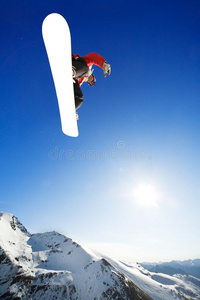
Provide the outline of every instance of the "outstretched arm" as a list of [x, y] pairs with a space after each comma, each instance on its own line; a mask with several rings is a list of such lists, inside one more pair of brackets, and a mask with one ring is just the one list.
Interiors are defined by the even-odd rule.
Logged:
[[86, 60], [86, 62], [89, 67], [93, 65], [93, 64], [98, 66], [103, 69], [103, 65], [105, 61], [105, 58], [104, 58], [100, 55], [94, 52], [90, 53], [82, 57]]
[[105, 58], [104, 58], [100, 55], [94, 52], [88, 54], [83, 57], [84, 58], [86, 62], [89, 67], [93, 65], [93, 64], [98, 66], [103, 69], [104, 73], [105, 78], [107, 73], [108, 74], [110, 75], [111, 71], [111, 69], [110, 65], [106, 63]]

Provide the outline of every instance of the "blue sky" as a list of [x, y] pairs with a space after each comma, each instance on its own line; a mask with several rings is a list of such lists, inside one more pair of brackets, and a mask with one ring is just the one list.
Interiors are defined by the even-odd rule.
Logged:
[[[199, 215], [200, 204], [199, 171], [200, 167], [199, 146], [200, 53], [200, 4], [198, 0], [176, 1], [81, 1], [37, 1], [1, 1], [0, 95], [1, 99], [0, 120], [0, 180], [1, 184], [0, 195], [1, 210], [12, 213], [32, 232], [56, 230], [92, 247], [127, 261], [151, 261], [195, 258], [199, 257], [200, 242], [199, 237], [200, 220]], [[84, 55], [90, 52], [98, 52], [111, 64], [112, 74], [104, 78], [102, 70], [95, 66], [97, 81], [95, 87], [90, 87], [85, 83], [82, 87], [84, 102], [79, 111], [79, 138], [70, 138], [62, 133], [58, 105], [51, 73], [41, 33], [42, 22], [47, 15], [54, 12], [59, 13], [67, 20], [71, 31], [72, 52]]]

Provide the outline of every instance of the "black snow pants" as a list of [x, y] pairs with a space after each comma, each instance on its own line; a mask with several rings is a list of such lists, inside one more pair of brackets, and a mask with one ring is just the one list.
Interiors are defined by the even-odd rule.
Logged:
[[75, 103], [75, 107], [76, 111], [82, 104], [83, 100], [83, 95], [77, 79], [73, 79], [74, 81], [73, 85], [74, 87], [74, 95]]
[[72, 60], [72, 65], [75, 70], [74, 84], [74, 90], [75, 106], [76, 110], [82, 105], [83, 99], [83, 95], [80, 87], [78, 81], [78, 79], [83, 77], [88, 73], [89, 69], [86, 62], [84, 58], [79, 57], [75, 59], [73, 57]]

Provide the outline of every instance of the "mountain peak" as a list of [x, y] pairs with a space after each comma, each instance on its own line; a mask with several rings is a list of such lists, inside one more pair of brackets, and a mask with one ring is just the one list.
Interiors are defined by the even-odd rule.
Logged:
[[5, 226], [6, 224], [7, 228], [7, 230], [9, 230], [9, 226], [7, 226], [8, 224], [9, 222], [10, 224], [11, 229], [15, 231], [18, 230], [24, 233], [25, 234], [29, 235], [29, 233], [25, 227], [19, 222], [18, 218], [16, 218], [13, 214], [7, 213], [3, 213], [5, 212], [0, 211], [0, 214], [1, 226]]

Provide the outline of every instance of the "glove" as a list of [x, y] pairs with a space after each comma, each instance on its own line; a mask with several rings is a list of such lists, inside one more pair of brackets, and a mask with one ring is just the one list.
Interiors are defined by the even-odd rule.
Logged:
[[111, 72], [111, 68], [110, 64], [108, 64], [105, 62], [104, 61], [103, 67], [104, 77], [105, 75], [105, 78], [108, 73], [110, 76]]

